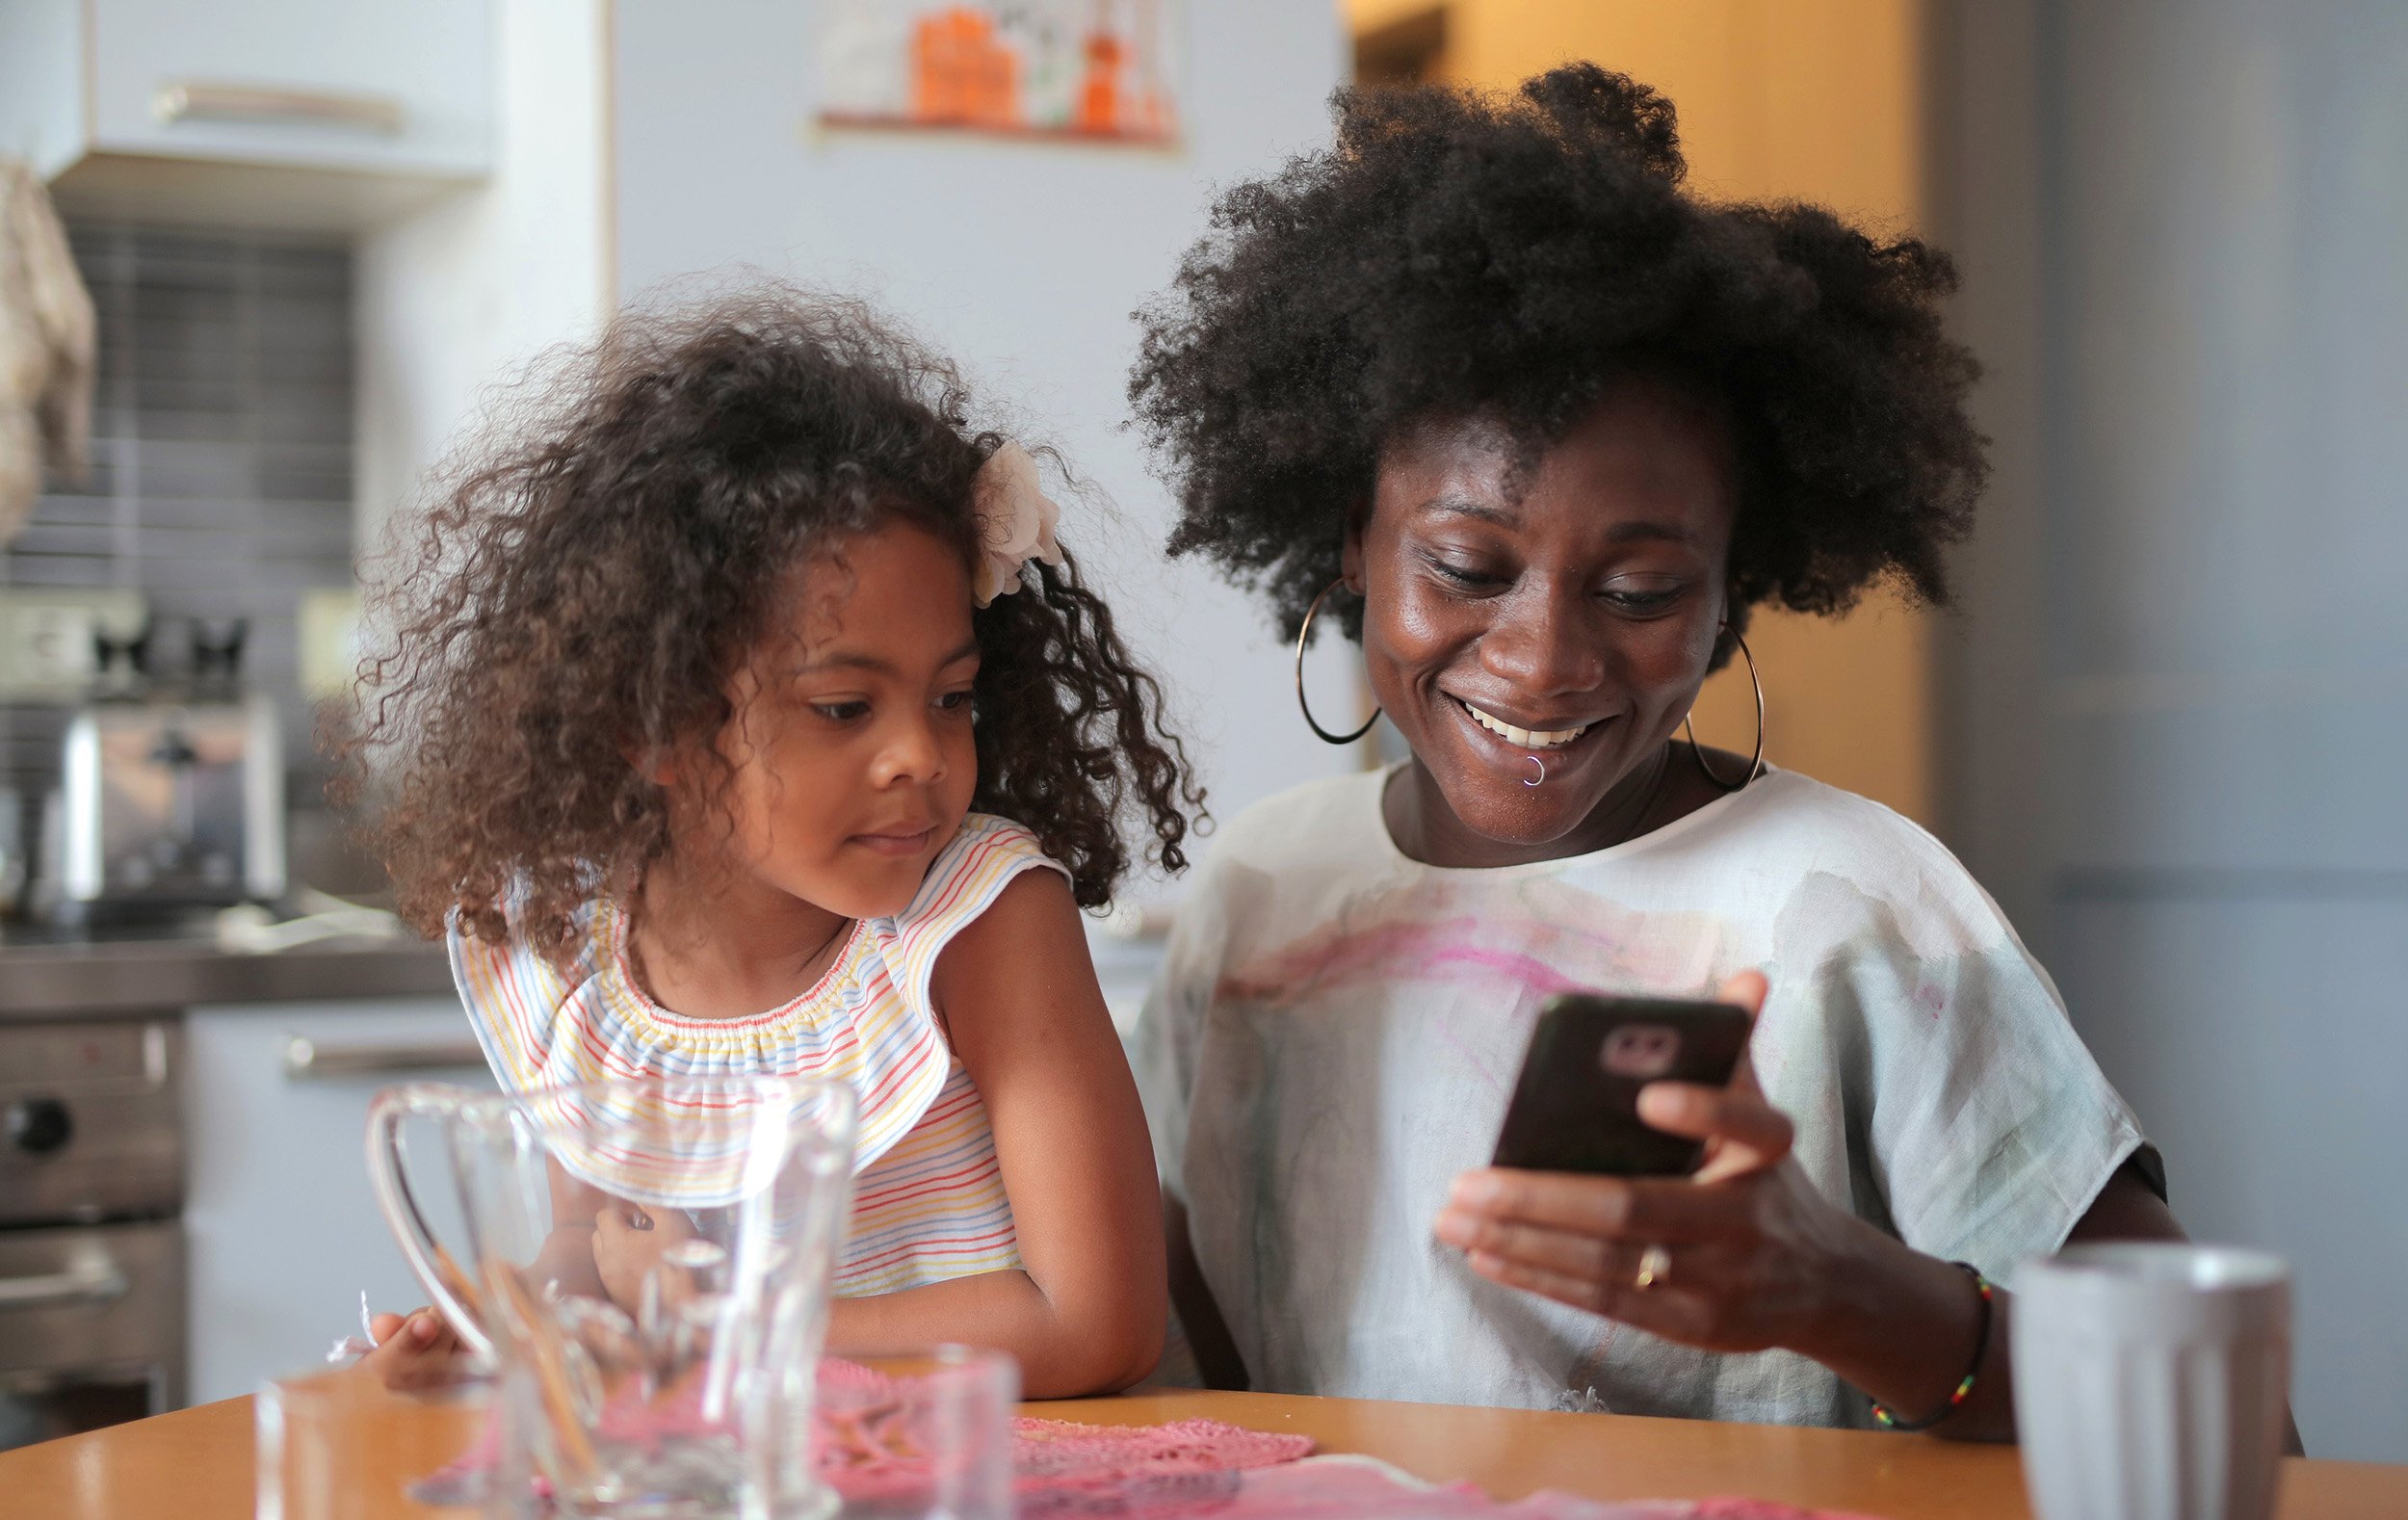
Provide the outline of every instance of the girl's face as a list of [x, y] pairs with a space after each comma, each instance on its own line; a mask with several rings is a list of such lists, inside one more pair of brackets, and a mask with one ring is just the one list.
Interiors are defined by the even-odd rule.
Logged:
[[950, 841], [968, 811], [977, 781], [971, 693], [980, 666], [967, 571], [956, 550], [920, 528], [897, 524], [847, 541], [795, 572], [766, 639], [729, 683], [734, 715], [716, 741], [733, 774], [722, 797], [740, 877], [847, 918], [888, 916], [907, 906], [937, 852]]
[[1724, 432], [1711, 416], [1662, 385], [1635, 381], [1614, 387], [1532, 466], [1502, 426], [1473, 418], [1428, 424], [1383, 454], [1369, 519], [1349, 537], [1344, 558], [1348, 582], [1366, 597], [1363, 642], [1372, 688], [1412, 749], [1424, 857], [1444, 864], [1484, 865], [1562, 856], [1614, 842], [1628, 826], [1628, 805], [1603, 806], [1611, 790], [1658, 752], [1686, 716], [1704, 678], [1725, 610], [1725, 566], [1736, 505]]

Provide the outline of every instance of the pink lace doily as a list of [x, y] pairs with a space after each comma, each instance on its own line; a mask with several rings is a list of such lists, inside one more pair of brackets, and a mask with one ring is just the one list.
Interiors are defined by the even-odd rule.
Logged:
[[[1429, 1485], [1375, 1458], [1331, 1454], [1243, 1475], [1236, 1495], [1212, 1512], [1217, 1520], [1864, 1520], [1825, 1511], [1809, 1511], [1763, 1501], [1725, 1498], [1691, 1501], [1604, 1502], [1546, 1491], [1509, 1502], [1494, 1500], [1468, 1482]], [[1136, 1520], [1153, 1520], [1152, 1511], [1131, 1511]]]
[[[1508, 1503], [1491, 1499], [1470, 1483], [1431, 1485], [1379, 1460], [1357, 1456], [1313, 1456], [1309, 1436], [1260, 1432], [1200, 1418], [1150, 1427], [1113, 1427], [1021, 1416], [1010, 1425], [1018, 1520], [1847, 1520], [1851, 1517], [1742, 1499], [1612, 1504], [1544, 1492]], [[814, 1423], [820, 1473], [847, 1503], [872, 1508], [926, 1491], [931, 1476], [929, 1456], [903, 1448], [864, 1419], [894, 1408], [905, 1392], [875, 1370], [832, 1358], [823, 1362]], [[611, 1439], [661, 1439], [693, 1430], [695, 1412], [681, 1400], [651, 1404], [615, 1402], [598, 1423]], [[461, 1502], [475, 1497], [499, 1455], [490, 1427], [469, 1452], [414, 1488], [422, 1502]]]
[[[1020, 1416], [1011, 1422], [1015, 1508], [1022, 1520], [1055, 1520], [1059, 1517], [1122, 1516], [1167, 1520], [1223, 1512], [1236, 1496], [1244, 1471], [1297, 1460], [1313, 1449], [1308, 1437], [1262, 1433], [1200, 1418], [1153, 1427], [1109, 1427]], [[927, 1455], [906, 1452], [877, 1420], [908, 1396], [907, 1391], [872, 1369], [831, 1358], [822, 1364], [818, 1414], [821, 1475], [850, 1504], [875, 1504], [925, 1492], [931, 1479]]]

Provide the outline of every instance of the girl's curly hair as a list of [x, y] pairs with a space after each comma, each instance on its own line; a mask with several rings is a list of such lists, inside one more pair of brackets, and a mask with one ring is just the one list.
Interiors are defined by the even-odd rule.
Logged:
[[[1263, 592], [1292, 638], [1311, 599], [1336, 578], [1348, 522], [1369, 508], [1382, 448], [1424, 418], [1496, 415], [1532, 446], [1557, 438], [1616, 378], [1636, 372], [1669, 379], [1725, 414], [1737, 451], [1741, 503], [1728, 563], [1735, 619], [1757, 601], [1816, 613], [1841, 610], [1885, 574], [1927, 600], [1945, 599], [1944, 546], [1963, 536], [1985, 474], [1983, 441], [1963, 410], [1976, 363], [1943, 332], [1938, 302], [1955, 284], [1947, 256], [1911, 238], [1881, 243], [1812, 205], [1711, 205], [1685, 193], [1672, 104], [1630, 79], [1584, 63], [1531, 79], [1511, 97], [1441, 87], [1340, 91], [1335, 145], [1220, 197], [1212, 232], [1185, 257], [1173, 292], [1140, 314], [1144, 339], [1130, 389], [1139, 419], [1179, 495], [1172, 552], [1199, 552]], [[1359, 634], [1359, 603], [1342, 615]]]
[[[380, 590], [388, 645], [362, 662], [359, 704], [334, 789], [341, 803], [380, 794], [368, 832], [394, 880], [403, 917], [432, 934], [455, 912], [463, 930], [492, 940], [515, 931], [556, 957], [572, 945], [578, 910], [598, 894], [625, 895], [669, 845], [667, 797], [630, 759], [720, 731], [732, 716], [730, 673], [760, 641], [794, 567], [854, 536], [903, 521], [936, 534], [974, 563], [973, 478], [1004, 438], [967, 425], [967, 391], [956, 370], [857, 302], [772, 287], [742, 297], [621, 316], [597, 343], [527, 381], [447, 476], [398, 577]], [[1067, 556], [972, 616], [982, 662], [974, 691], [979, 778], [973, 806], [1021, 822], [1069, 872], [1078, 904], [1100, 907], [1131, 863], [1123, 813], [1140, 811], [1151, 829], [1149, 858], [1179, 871], [1190, 808], [1202, 804], [1179, 742], [1162, 726], [1160, 689], [1125, 649], [1109, 612]]]

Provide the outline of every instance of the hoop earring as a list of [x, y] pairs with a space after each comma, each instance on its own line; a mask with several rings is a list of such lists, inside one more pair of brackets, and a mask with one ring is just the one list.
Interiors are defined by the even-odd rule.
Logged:
[[1692, 719], [1685, 717], [1684, 729], [1692, 749], [1692, 757], [1700, 770], [1712, 783], [1726, 793], [1739, 791], [1760, 777], [1764, 770], [1765, 729], [1765, 701], [1761, 680], [1750, 651], [1742, 637], [1726, 622], [1721, 626], [1746, 660], [1754, 692], [1758, 735], [1747, 773], [1735, 783], [1718, 774], [1705, 759], [1702, 747], [1695, 741]]
[[1297, 700], [1305, 721], [1316, 736], [1330, 745], [1339, 746], [1356, 742], [1370, 732], [1380, 717], [1380, 710], [1376, 708], [1358, 729], [1349, 734], [1336, 734], [1322, 727], [1311, 712], [1306, 697], [1303, 664], [1312, 622], [1328, 595], [1344, 583], [1342, 578], [1333, 582], [1314, 598], [1299, 627], [1296, 645], [1295, 678]]

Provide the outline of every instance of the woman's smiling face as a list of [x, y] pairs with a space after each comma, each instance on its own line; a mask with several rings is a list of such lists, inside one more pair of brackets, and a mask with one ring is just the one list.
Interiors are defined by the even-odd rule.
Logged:
[[1636, 379], [1613, 386], [1533, 461], [1503, 424], [1476, 417], [1426, 423], [1383, 453], [1371, 512], [1346, 543], [1346, 579], [1366, 597], [1363, 643], [1372, 688], [1415, 754], [1412, 851], [1436, 864], [1488, 865], [1579, 853], [1617, 841], [1636, 819], [1614, 788], [1655, 759], [1687, 714], [1705, 676], [1726, 607], [1725, 567], [1736, 505], [1726, 431], [1712, 413], [1666, 385]]

